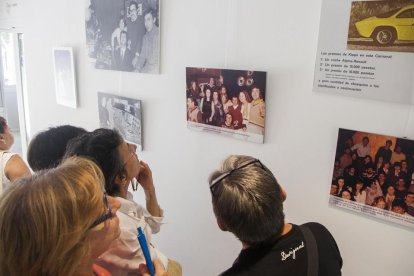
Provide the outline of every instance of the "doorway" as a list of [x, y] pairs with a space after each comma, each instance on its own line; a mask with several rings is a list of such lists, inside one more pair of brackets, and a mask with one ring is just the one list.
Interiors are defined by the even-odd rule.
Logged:
[[13, 132], [15, 140], [10, 151], [19, 153], [25, 160], [27, 148], [26, 128], [23, 95], [25, 74], [24, 76], [23, 50], [23, 35], [14, 31], [6, 30], [0, 30], [0, 116], [2, 116], [6, 119], [9, 126]]

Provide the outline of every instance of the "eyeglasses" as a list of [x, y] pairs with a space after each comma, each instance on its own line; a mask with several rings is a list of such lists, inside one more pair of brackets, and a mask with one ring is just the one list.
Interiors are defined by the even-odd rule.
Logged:
[[123, 164], [123, 170], [126, 165], [132, 158], [133, 157], [135, 156], [135, 150], [132, 144], [128, 143], [127, 142], [128, 149], [130, 153], [130, 155], [127, 159]]
[[[125, 167], [128, 162], [136, 155], [135, 149], [133, 145], [129, 143], [127, 143], [128, 148], [130, 152], [130, 156], [127, 159], [123, 164], [122, 171], [125, 171]], [[134, 178], [132, 181], [132, 187], [133, 191], [137, 191], [138, 187], [138, 184], [136, 180]]]
[[234, 171], [239, 170], [248, 166], [255, 163], [259, 163], [262, 169], [266, 171], [266, 167], [262, 164], [260, 160], [256, 159], [252, 160], [249, 160], [240, 164], [239, 166], [229, 171], [224, 173], [213, 180], [210, 185], [210, 189], [213, 196], [215, 191], [218, 186], [216, 185], [219, 183], [223, 180], [231, 175]]
[[104, 202], [104, 206], [107, 212], [108, 213], [106, 213], [100, 217], [91, 225], [89, 229], [91, 229], [100, 224], [113, 217], [113, 214], [111, 210], [107, 196], [107, 195], [104, 191], [103, 195], [105, 196], [103, 198]]

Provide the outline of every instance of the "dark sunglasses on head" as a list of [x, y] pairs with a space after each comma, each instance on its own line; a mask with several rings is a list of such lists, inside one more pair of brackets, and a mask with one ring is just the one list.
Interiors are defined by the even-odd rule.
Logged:
[[210, 190], [212, 195], [214, 195], [214, 193], [220, 182], [231, 175], [234, 171], [244, 168], [252, 164], [259, 163], [262, 169], [266, 171], [266, 167], [262, 164], [260, 160], [256, 159], [252, 159], [254, 160], [249, 160], [240, 164], [239, 166], [229, 171], [222, 174], [213, 180], [210, 184]]

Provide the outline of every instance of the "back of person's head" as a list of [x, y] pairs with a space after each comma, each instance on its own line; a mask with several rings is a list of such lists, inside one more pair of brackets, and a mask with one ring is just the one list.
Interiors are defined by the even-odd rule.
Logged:
[[31, 141], [28, 148], [28, 162], [33, 171], [40, 171], [38, 170], [53, 168], [59, 165], [65, 153], [67, 144], [71, 139], [80, 135], [86, 132], [86, 130], [82, 128], [69, 125], [61, 125], [63, 126], [52, 127], [37, 134]]
[[101, 128], [95, 130], [92, 132], [85, 133], [71, 140], [67, 148], [65, 157], [76, 156], [82, 156], [87, 157], [95, 161], [102, 170], [105, 177], [105, 186], [106, 192], [110, 195], [116, 195], [119, 191], [119, 187], [114, 183], [117, 175], [124, 173], [124, 167], [120, 156], [118, 147], [123, 143], [123, 138], [116, 130]]
[[67, 160], [58, 168], [42, 171], [35, 175], [23, 178], [15, 182], [3, 195], [0, 202], [0, 275], [76, 275], [81, 265], [89, 255], [91, 251], [89, 240], [89, 229], [96, 219], [102, 213], [103, 207], [102, 195], [103, 191], [103, 175], [94, 162], [81, 158], [73, 158]]
[[231, 232], [241, 241], [252, 246], [273, 240], [281, 235], [284, 225], [283, 199], [282, 190], [271, 171], [264, 166], [259, 160], [252, 157], [232, 155], [224, 160], [220, 169], [212, 173], [209, 180], [212, 197], [213, 209], [219, 223], [223, 229]]
[[8, 126], [7, 121], [4, 117], [0, 116], [0, 134], [6, 133], [5, 132]]

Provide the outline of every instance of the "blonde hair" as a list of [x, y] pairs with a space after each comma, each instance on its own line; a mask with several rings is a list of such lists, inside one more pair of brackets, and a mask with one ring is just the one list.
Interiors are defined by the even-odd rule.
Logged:
[[98, 166], [94, 163], [84, 158], [75, 157], [67, 159], [60, 167], [46, 171], [42, 171], [35, 175], [20, 179], [8, 190], [3, 194], [0, 204], [0, 275], [71, 275], [78, 273], [81, 265], [90, 254], [88, 231], [90, 227], [103, 211], [103, 193], [104, 177]]

